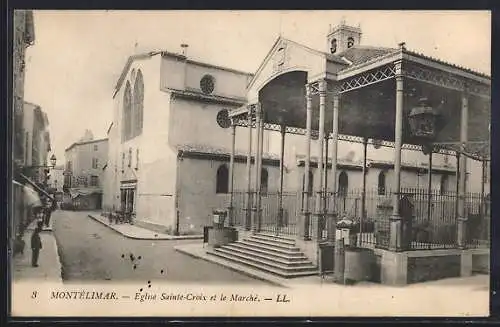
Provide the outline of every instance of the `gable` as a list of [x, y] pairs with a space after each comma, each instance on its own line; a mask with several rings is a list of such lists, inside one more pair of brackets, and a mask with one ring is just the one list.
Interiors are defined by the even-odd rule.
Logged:
[[263, 61], [247, 88], [247, 92], [249, 101], [257, 100], [259, 91], [269, 82], [275, 78], [285, 73], [293, 71], [303, 71], [307, 73], [309, 82], [324, 75], [326, 70], [326, 55], [319, 51], [307, 47], [292, 41], [279, 37]]

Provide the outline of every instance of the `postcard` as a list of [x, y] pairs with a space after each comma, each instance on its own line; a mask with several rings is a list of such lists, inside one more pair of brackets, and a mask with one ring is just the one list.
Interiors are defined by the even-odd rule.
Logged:
[[487, 11], [224, 11], [16, 10], [13, 14], [13, 113], [10, 253], [12, 317], [204, 317], [302, 317], [489, 316], [490, 232], [491, 13]]

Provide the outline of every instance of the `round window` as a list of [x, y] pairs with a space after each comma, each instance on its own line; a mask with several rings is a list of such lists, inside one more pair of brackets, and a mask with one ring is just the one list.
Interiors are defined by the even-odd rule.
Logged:
[[218, 125], [222, 128], [229, 128], [231, 125], [231, 121], [229, 117], [229, 113], [227, 109], [223, 109], [219, 111], [216, 118]]
[[201, 79], [200, 83], [200, 87], [203, 93], [207, 94], [211, 94], [214, 90], [215, 82], [214, 78], [210, 75], [206, 75]]

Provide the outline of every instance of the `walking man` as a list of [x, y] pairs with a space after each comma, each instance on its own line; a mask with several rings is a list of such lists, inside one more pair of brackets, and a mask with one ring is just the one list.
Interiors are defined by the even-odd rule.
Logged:
[[42, 228], [40, 223], [38, 224], [33, 233], [31, 239], [32, 259], [32, 266], [34, 267], [38, 267], [38, 264], [39, 252], [42, 248], [42, 244], [40, 236], [40, 232]]
[[45, 227], [49, 227], [50, 223], [51, 215], [52, 213], [55, 209], [55, 201], [56, 200], [52, 201], [49, 199], [47, 199], [45, 203], [44, 210], [44, 223]]

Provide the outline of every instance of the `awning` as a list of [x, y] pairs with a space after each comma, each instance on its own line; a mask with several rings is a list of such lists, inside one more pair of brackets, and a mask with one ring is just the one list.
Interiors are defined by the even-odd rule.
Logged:
[[76, 188], [74, 189], [70, 189], [69, 192], [71, 196], [73, 199], [79, 196], [86, 196], [94, 194], [98, 194], [102, 193], [102, 191], [97, 189], [90, 189], [80, 188], [76, 189]]
[[42, 206], [41, 200], [38, 193], [30, 186], [24, 185], [14, 180], [13, 179], [13, 183], [15, 187], [18, 187], [22, 189], [24, 204], [27, 206]]
[[34, 182], [29, 178], [23, 174], [19, 174], [30, 186], [34, 188], [37, 192], [42, 194], [49, 198], [49, 199], [53, 201], [55, 200], [51, 195], [41, 188]]

